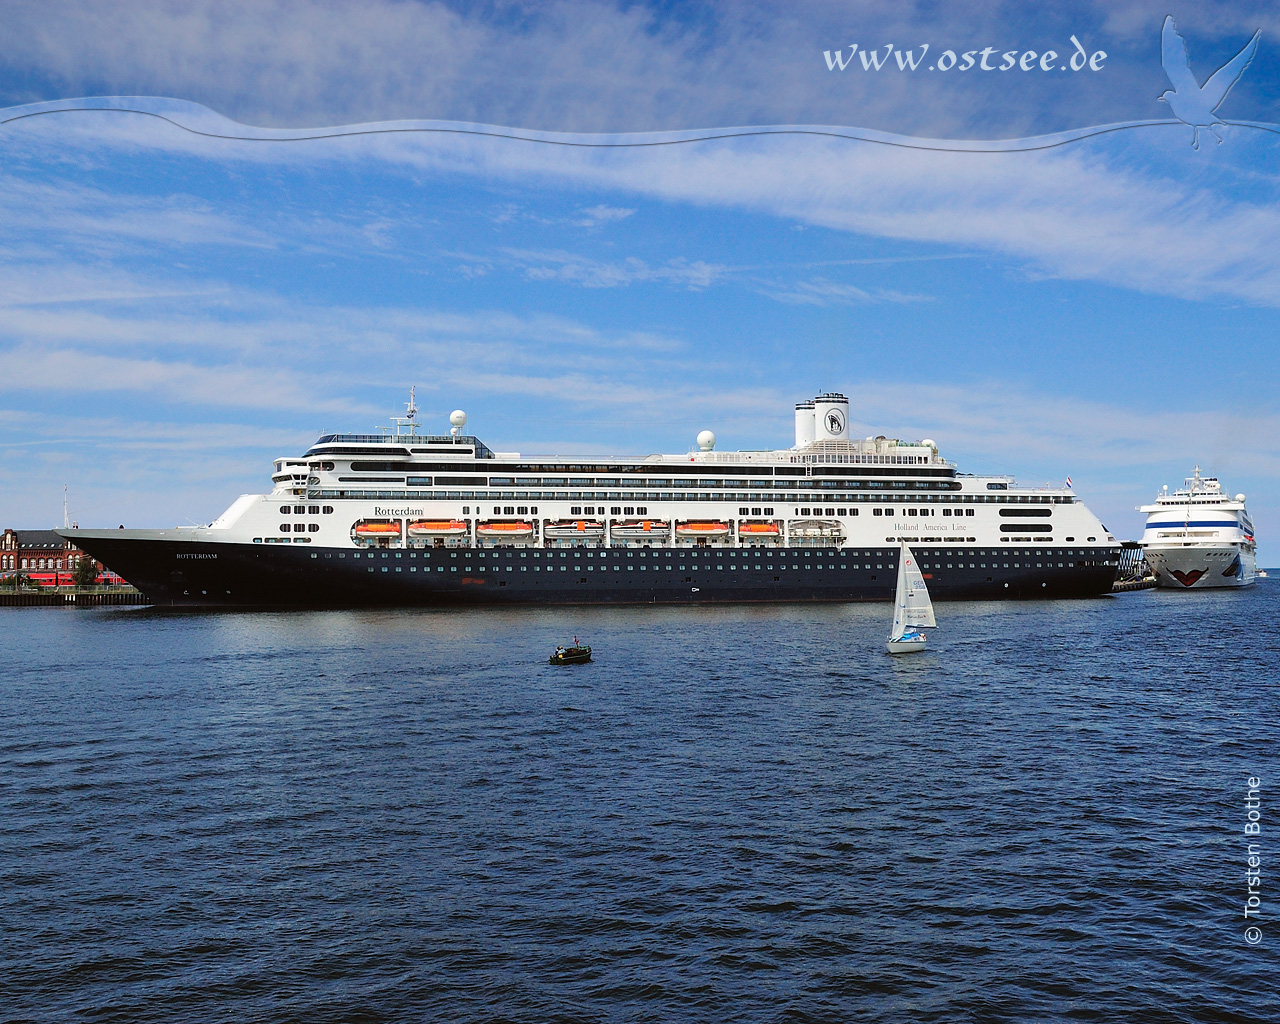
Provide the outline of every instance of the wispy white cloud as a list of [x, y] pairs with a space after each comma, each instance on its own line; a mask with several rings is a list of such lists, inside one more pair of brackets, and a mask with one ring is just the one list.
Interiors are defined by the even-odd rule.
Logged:
[[[1046, 152], [1012, 154], [924, 152], [810, 137], [758, 138], [628, 150], [585, 150], [463, 135], [375, 136], [298, 145], [221, 145], [154, 124], [98, 135], [99, 144], [193, 153], [216, 163], [333, 161], [376, 167], [381, 173], [458, 174], [479, 180], [597, 189], [621, 198], [650, 197], [671, 204], [744, 210], [865, 236], [951, 247], [1012, 260], [1030, 274], [1083, 280], [1198, 300], [1227, 297], [1265, 305], [1280, 305], [1280, 251], [1272, 242], [1280, 231], [1280, 184], [1250, 173], [1259, 160], [1218, 151], [1211, 166], [1191, 150], [1181, 124]], [[358, 237], [361, 247], [403, 258], [397, 247], [384, 245], [389, 225], [374, 217], [353, 224], [282, 217], [266, 231], [263, 225], [180, 204], [176, 222], [154, 204], [104, 217], [93, 212], [94, 196], [62, 227], [56, 214], [47, 229], [103, 247], [132, 235], [177, 244], [302, 245], [339, 251]], [[728, 269], [706, 260], [600, 260], [561, 251], [508, 248], [504, 254], [536, 278], [604, 288], [647, 280], [705, 289]], [[462, 260], [464, 273], [475, 277], [491, 267], [496, 256]], [[1241, 153], [1276, 147], [1268, 138], [1241, 139]], [[53, 207], [53, 194], [33, 198], [32, 210]], [[616, 212], [634, 207], [601, 203], [598, 207]], [[21, 196], [5, 201], [20, 210]]]
[[278, 237], [232, 212], [187, 195], [134, 195], [62, 181], [41, 181], [8, 173], [0, 175], [0, 207], [6, 215], [2, 235], [8, 237], [2, 253], [28, 259], [37, 255], [56, 255], [55, 242], [74, 244], [82, 256], [114, 256], [126, 252], [152, 251], [155, 247], [178, 248], [203, 246], [226, 246], [270, 249], [278, 246]]
[[820, 306], [872, 304], [877, 303], [910, 303], [932, 301], [931, 295], [905, 293], [889, 289], [876, 288], [866, 289], [851, 284], [836, 282], [819, 276], [811, 280], [768, 286], [761, 289], [762, 293], [773, 299], [787, 304]]
[[[674, 410], [698, 409], [740, 424], [743, 444], [768, 443], [762, 431], [773, 416], [783, 436], [796, 382], [781, 378], [767, 389], [744, 385], [743, 365], [732, 350], [711, 351], [687, 339], [640, 331], [606, 331], [567, 317], [494, 311], [459, 312], [391, 307], [314, 306], [227, 287], [218, 310], [187, 310], [176, 332], [172, 306], [151, 297], [167, 290], [162, 284], [111, 279], [143, 301], [40, 302], [8, 307], [0, 327], [6, 369], [0, 389], [9, 394], [136, 394], [164, 404], [184, 404], [236, 414], [236, 410], [319, 413], [328, 419], [360, 422], [384, 413], [372, 396], [386, 391], [382, 365], [391, 360], [445, 413], [461, 394], [517, 397], [577, 408], [568, 422], [607, 408], [610, 418], [644, 425], [663, 420]], [[932, 436], [948, 445], [1050, 469], [1086, 462], [1102, 471], [1167, 462], [1204, 453], [1226, 460], [1239, 450], [1238, 438], [1249, 435], [1252, 471], [1280, 475], [1280, 418], [1256, 409], [1240, 411], [1138, 409], [992, 382], [968, 381], [950, 386], [877, 378], [858, 383], [850, 393], [854, 416], [868, 432]], [[105, 289], [85, 273], [81, 294], [94, 297]]]
[[[1044, 275], [1085, 280], [1197, 300], [1225, 296], [1265, 305], [1280, 305], [1280, 208], [1272, 195], [1238, 196], [1219, 179], [1191, 166], [1196, 159], [1177, 125], [1131, 141], [1028, 154], [964, 154], [899, 150], [842, 141], [753, 139], [620, 152], [581, 152], [506, 142], [456, 140], [403, 151], [400, 158], [442, 169], [611, 188], [672, 202], [754, 211], [872, 237], [958, 246], [1016, 260]], [[565, 272], [591, 278], [590, 267]]]
[[138, 358], [120, 355], [101, 354], [81, 348], [19, 347], [4, 352], [4, 364], [18, 374], [0, 384], [0, 392], [52, 392], [122, 396], [145, 396], [153, 402], [219, 409], [244, 409], [275, 412], [289, 410], [348, 415], [362, 408], [361, 404], [330, 394], [318, 393], [307, 385], [325, 373], [303, 379], [283, 366], [270, 368], [259, 365], [194, 363], [185, 359]]
[[562, 251], [535, 251], [505, 248], [502, 253], [524, 267], [526, 276], [534, 280], [566, 282], [592, 288], [611, 288], [642, 282], [660, 282], [697, 290], [707, 288], [723, 276], [729, 268], [699, 260], [672, 259], [661, 265], [653, 266], [634, 256], [618, 261], [601, 261]]
[[625, 208], [615, 207], [599, 204], [580, 211], [581, 217], [574, 222], [581, 227], [596, 227], [602, 224], [620, 221], [630, 217], [636, 212], [634, 208]]

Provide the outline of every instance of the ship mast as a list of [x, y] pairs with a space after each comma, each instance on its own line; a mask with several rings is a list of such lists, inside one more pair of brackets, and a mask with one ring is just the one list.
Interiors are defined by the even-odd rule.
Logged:
[[396, 435], [406, 434], [415, 435], [418, 424], [416, 418], [418, 411], [415, 395], [416, 385], [410, 387], [410, 398], [406, 406], [406, 417], [393, 417], [392, 421], [396, 424]]

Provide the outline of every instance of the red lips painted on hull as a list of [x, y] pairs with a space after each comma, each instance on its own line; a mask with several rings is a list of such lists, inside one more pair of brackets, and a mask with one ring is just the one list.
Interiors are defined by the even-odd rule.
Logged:
[[1186, 587], [1191, 587], [1207, 573], [1207, 570], [1193, 570], [1187, 573], [1177, 570], [1170, 570], [1170, 574], [1179, 582]]

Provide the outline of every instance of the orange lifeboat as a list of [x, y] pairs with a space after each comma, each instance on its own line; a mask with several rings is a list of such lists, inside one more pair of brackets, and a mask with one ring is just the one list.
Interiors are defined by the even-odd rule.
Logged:
[[357, 538], [378, 540], [383, 539], [394, 539], [400, 536], [401, 529], [399, 521], [374, 521], [364, 520], [356, 523], [353, 529], [354, 534]]
[[596, 539], [604, 536], [604, 525], [601, 521], [589, 520], [561, 520], [547, 523], [543, 532], [545, 539]]
[[738, 525], [738, 537], [767, 539], [780, 537], [780, 528], [776, 522], [768, 521], [741, 521]]
[[492, 520], [477, 523], [477, 536], [492, 539], [498, 538], [505, 539], [521, 539], [531, 537], [535, 528], [531, 522], [514, 520]]
[[457, 520], [419, 520], [408, 523], [408, 533], [409, 537], [440, 536], [453, 536], [464, 535], [468, 533], [468, 525], [465, 521]]
[[731, 532], [731, 528], [728, 523], [720, 521], [680, 521], [676, 525], [675, 529], [677, 537], [715, 538], [728, 536]]
[[670, 525], [668, 521], [654, 520], [636, 520], [615, 523], [611, 529], [612, 537], [619, 539], [651, 539], [656, 535], [660, 537], [666, 537], [669, 531]]

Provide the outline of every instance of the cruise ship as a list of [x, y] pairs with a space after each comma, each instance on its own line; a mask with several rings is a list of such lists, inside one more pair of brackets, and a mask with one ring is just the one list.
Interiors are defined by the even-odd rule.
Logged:
[[795, 445], [777, 450], [720, 451], [710, 430], [698, 434], [696, 450], [629, 458], [531, 457], [493, 450], [465, 430], [467, 415], [455, 410], [448, 434], [421, 433], [411, 392], [408, 413], [380, 434], [324, 434], [301, 456], [276, 459], [270, 493], [241, 496], [216, 520], [198, 528], [58, 531], [135, 585], [156, 604], [193, 606], [448, 605], [519, 603], [666, 603], [891, 600], [900, 541], [912, 546], [934, 599], [1053, 598], [1107, 594], [1117, 573], [1120, 545], [1068, 488], [1021, 488], [1011, 477], [961, 475], [930, 440], [850, 439], [847, 397], [830, 392], [795, 406]]
[[1198, 465], [1192, 478], [1185, 479], [1183, 487], [1170, 493], [1167, 484], [1153, 504], [1140, 506], [1138, 510], [1148, 515], [1141, 544], [1147, 562], [1156, 578], [1158, 586], [1179, 589], [1249, 586], [1256, 577], [1256, 548], [1253, 523], [1245, 507], [1245, 494], [1227, 495], [1216, 478], [1202, 477]]

